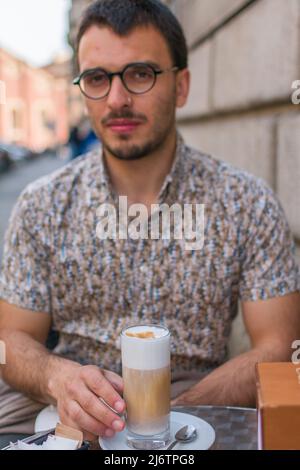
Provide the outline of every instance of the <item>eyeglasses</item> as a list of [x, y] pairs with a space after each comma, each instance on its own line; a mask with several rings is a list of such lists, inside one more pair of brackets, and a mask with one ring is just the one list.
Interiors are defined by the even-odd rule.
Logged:
[[85, 71], [78, 77], [72, 83], [79, 86], [82, 93], [88, 98], [94, 100], [100, 100], [106, 97], [109, 93], [111, 88], [113, 77], [118, 76], [120, 77], [124, 86], [130, 93], [137, 94], [143, 94], [149, 92], [155, 85], [157, 78], [157, 76], [167, 72], [172, 72], [180, 69], [177, 67], [173, 67], [169, 69], [161, 70], [156, 70], [152, 65], [145, 63], [135, 63], [129, 64], [120, 72], [110, 73], [101, 68], [96, 68]]

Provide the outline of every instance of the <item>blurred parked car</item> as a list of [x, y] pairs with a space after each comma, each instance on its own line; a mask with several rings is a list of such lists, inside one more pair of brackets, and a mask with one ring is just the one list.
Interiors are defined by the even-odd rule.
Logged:
[[34, 152], [27, 148], [19, 145], [0, 142], [0, 149], [7, 151], [11, 159], [14, 163], [16, 163], [34, 158], [36, 155]]
[[13, 162], [10, 157], [9, 152], [8, 154], [7, 150], [1, 148], [1, 144], [0, 147], [0, 173], [2, 173], [10, 169], [10, 168], [13, 164]]

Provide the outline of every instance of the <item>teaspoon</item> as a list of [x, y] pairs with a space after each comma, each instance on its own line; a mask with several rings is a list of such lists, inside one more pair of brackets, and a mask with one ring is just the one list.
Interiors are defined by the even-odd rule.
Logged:
[[170, 446], [168, 446], [166, 450], [168, 450], [173, 449], [178, 442], [185, 443], [192, 442], [197, 436], [197, 432], [196, 428], [192, 425], [186, 425], [177, 431], [175, 435], [175, 439]]

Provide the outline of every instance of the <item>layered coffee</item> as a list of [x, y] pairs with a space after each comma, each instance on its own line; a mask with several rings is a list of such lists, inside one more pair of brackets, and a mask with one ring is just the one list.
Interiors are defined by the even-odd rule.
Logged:
[[166, 328], [158, 326], [139, 326], [129, 328], [122, 333], [122, 357], [124, 388], [124, 398], [126, 403], [127, 415], [127, 428], [128, 432], [141, 437], [149, 438], [160, 435], [167, 439], [169, 435], [170, 395], [170, 337], [169, 332]]
[[125, 385], [124, 397], [127, 408], [127, 425], [132, 432], [146, 436], [160, 433], [168, 428], [170, 408], [170, 367], [159, 369], [149, 370], [144, 370], [132, 369], [123, 367], [123, 377]]

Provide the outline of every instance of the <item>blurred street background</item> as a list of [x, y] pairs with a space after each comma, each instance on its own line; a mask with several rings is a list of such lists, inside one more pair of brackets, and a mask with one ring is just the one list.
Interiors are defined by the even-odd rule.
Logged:
[[63, 165], [63, 161], [58, 159], [54, 154], [48, 153], [36, 161], [26, 162], [28, 163], [19, 166], [12, 171], [5, 174], [0, 174], [0, 215], [1, 213], [0, 222], [0, 261], [2, 256], [4, 235], [11, 211], [19, 195], [22, 191], [29, 183], [38, 178], [54, 171]]
[[74, 158], [99, 144], [84, 111], [83, 101], [78, 88], [71, 84], [76, 72], [73, 48], [74, 35], [85, 2], [66, 0], [25, 0], [0, 0], [0, 263], [3, 250], [3, 241], [10, 214], [18, 196], [28, 183], [55, 170]]
[[[300, 113], [300, 105], [292, 104], [292, 83], [300, 79], [300, 0], [162, 0], [167, 3], [183, 25], [188, 41], [192, 79], [190, 98], [186, 107], [178, 112], [178, 126], [188, 144], [245, 170], [265, 180], [277, 194], [284, 208], [296, 242], [298, 260], [300, 260]], [[91, 142], [92, 132], [85, 114], [83, 100], [77, 87], [72, 86], [72, 79], [77, 73], [74, 52], [74, 42], [82, 11], [93, 0], [0, 0], [0, 254], [1, 258], [3, 236], [11, 209], [19, 193], [27, 183], [59, 167], [87, 150], [86, 141]], [[237, 340], [232, 350], [234, 355], [248, 347], [240, 315], [236, 336]]]

